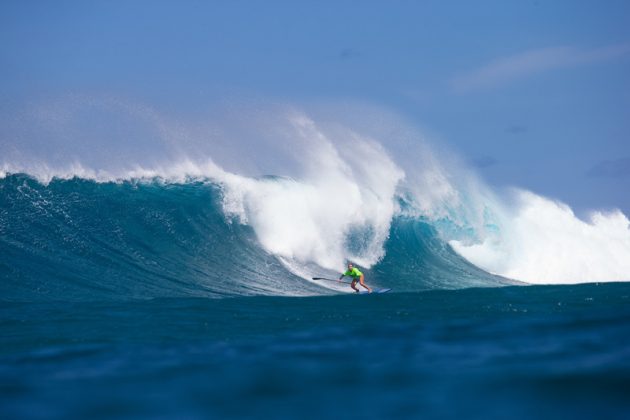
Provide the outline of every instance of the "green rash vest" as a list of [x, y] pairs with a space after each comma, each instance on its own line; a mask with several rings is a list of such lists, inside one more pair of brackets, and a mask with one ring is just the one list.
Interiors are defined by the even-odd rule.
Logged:
[[361, 270], [360, 272], [356, 267], [353, 267], [352, 270], [348, 270], [342, 275], [344, 276], [348, 276], [352, 277], [356, 279], [360, 278], [362, 274]]

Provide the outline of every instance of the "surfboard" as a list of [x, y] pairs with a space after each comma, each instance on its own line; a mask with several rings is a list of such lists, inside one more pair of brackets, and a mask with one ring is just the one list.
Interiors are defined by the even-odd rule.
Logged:
[[[372, 290], [372, 294], [376, 294], [385, 293], [391, 291], [391, 288], [383, 288], [379, 289], [374, 289]], [[366, 290], [362, 290], [357, 294], [371, 294]]]

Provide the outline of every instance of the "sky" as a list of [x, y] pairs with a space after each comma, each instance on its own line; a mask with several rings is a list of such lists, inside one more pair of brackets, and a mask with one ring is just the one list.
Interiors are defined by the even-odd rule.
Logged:
[[577, 212], [617, 207], [630, 216], [630, 2], [613, 0], [503, 1], [169, 1], [5, 1], [0, 2], [0, 114], [40, 98], [80, 93], [120, 95], [163, 110], [186, 114], [225, 98], [252, 97], [296, 103], [359, 101], [388, 108], [428, 130], [432, 136], [460, 153], [489, 184], [500, 187], [518, 186], [569, 203]]

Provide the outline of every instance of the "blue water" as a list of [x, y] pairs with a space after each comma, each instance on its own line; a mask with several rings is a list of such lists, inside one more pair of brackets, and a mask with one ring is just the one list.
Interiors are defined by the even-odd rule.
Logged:
[[222, 186], [206, 182], [171, 184], [160, 182], [97, 183], [79, 179], [54, 181], [46, 186], [24, 175], [10, 175], [0, 181], [0, 411], [4, 418], [163, 418], [254, 417], [447, 418], [628, 418], [630, 379], [630, 283], [606, 283], [562, 286], [526, 286], [479, 270], [454, 253], [426, 220], [398, 217], [392, 225], [383, 260], [365, 272], [372, 286], [393, 288], [392, 292], [380, 295], [343, 294], [298, 277], [260, 247], [251, 228], [226, 217], [221, 209]]

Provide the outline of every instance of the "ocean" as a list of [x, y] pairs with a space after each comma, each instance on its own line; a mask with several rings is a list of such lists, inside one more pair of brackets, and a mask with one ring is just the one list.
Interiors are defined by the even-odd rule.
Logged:
[[[458, 253], [444, 235], [455, 228], [444, 220], [418, 216], [404, 209], [410, 204], [401, 199], [384, 225], [360, 223], [343, 231], [345, 253], [363, 269], [368, 285], [393, 289], [381, 295], [354, 295], [347, 285], [312, 281], [314, 275], [338, 277], [346, 260], [329, 260], [332, 245], [305, 249], [303, 232], [289, 232], [279, 239], [256, 216], [270, 214], [258, 201], [241, 201], [235, 212], [233, 192], [226, 183], [197, 177], [174, 182], [159, 178], [100, 181], [76, 176], [42, 181], [24, 173], [6, 174], [0, 181], [0, 408], [3, 418], [376, 418], [629, 418], [630, 403], [630, 282], [533, 285], [483, 270]], [[266, 176], [255, 181], [268, 188], [292, 191], [295, 180]], [[271, 226], [291, 222], [288, 214]], [[292, 254], [279, 246], [292, 242]]]

